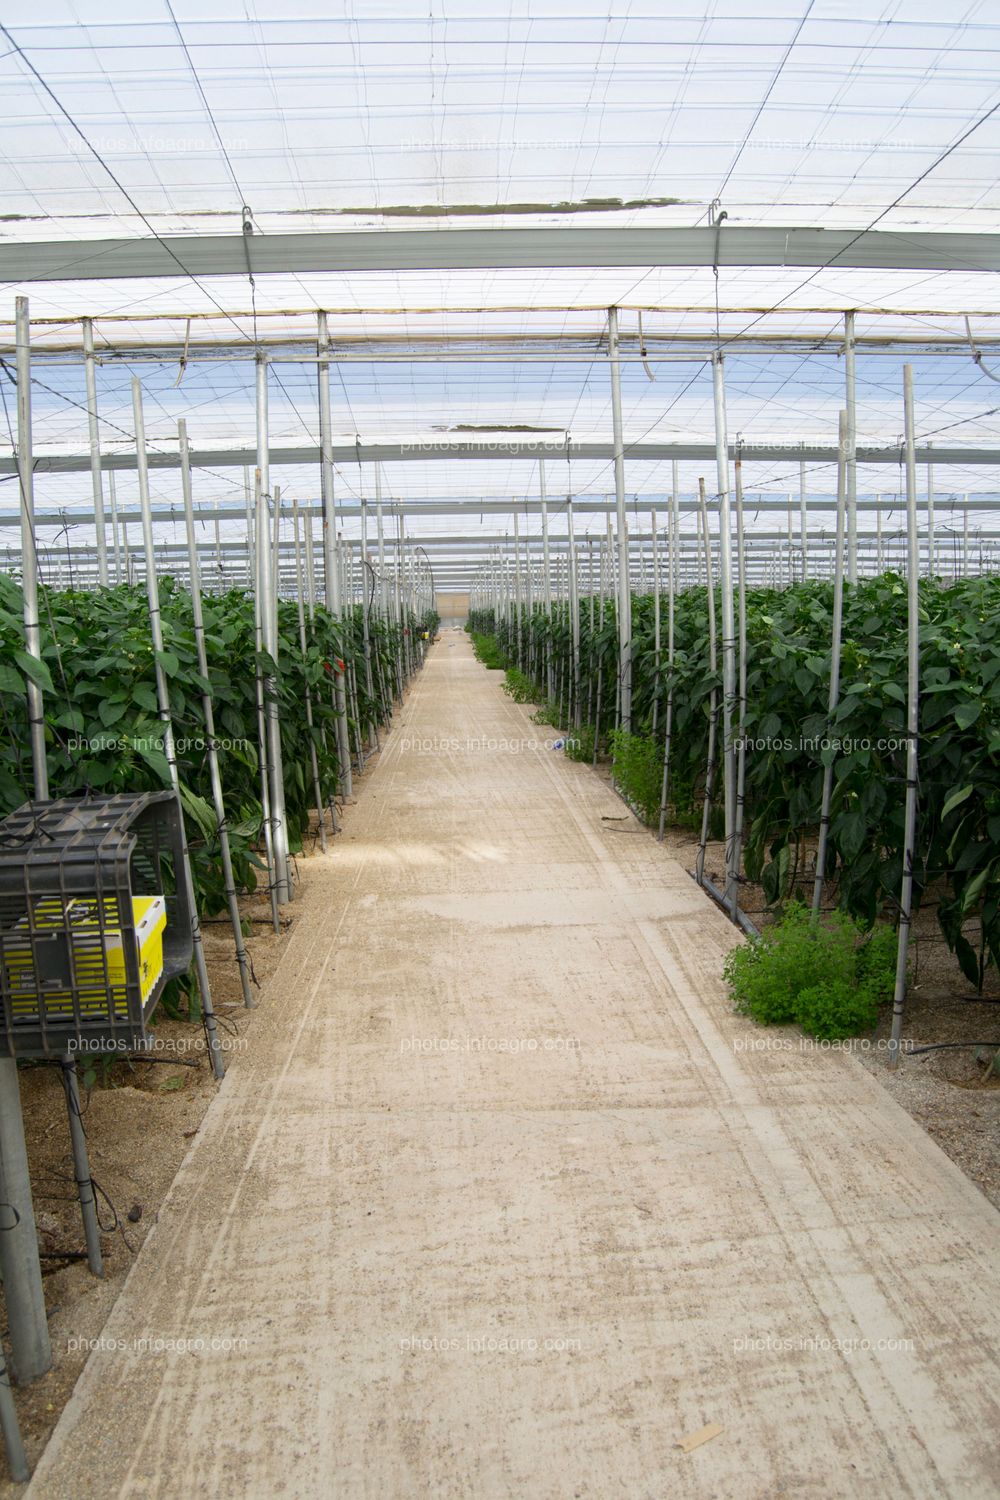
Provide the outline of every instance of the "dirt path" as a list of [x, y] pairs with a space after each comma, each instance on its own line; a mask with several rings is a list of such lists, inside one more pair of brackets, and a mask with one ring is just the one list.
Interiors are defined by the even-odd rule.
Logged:
[[[252, 1053], [235, 1058], [28, 1491], [34, 1500], [62, 1497], [585, 1497], [636, 1500], [688, 1497], [991, 1496], [996, 1494], [1000, 1215], [852, 1057], [811, 1047], [751, 1051], [768, 1037], [730, 1014], [717, 974], [733, 933], [684, 872], [587, 768], [570, 764], [474, 660], [464, 636], [448, 633], [434, 650], [345, 835], [311, 881], [302, 916], [258, 1016]], [[689, 1453], [676, 1445], [710, 1423], [724, 1430]]]

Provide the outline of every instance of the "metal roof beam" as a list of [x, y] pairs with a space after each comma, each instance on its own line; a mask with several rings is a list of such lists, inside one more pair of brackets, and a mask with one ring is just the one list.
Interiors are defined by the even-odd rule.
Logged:
[[1000, 234], [978, 233], [822, 229], [801, 227], [727, 225], [719, 234], [715, 227], [558, 227], [321, 232], [259, 235], [194, 235], [5, 243], [0, 248], [0, 278], [15, 283], [96, 279], [204, 277], [247, 274], [247, 258], [254, 274], [529, 268], [755, 266], [994, 272], [1000, 270]]
[[[614, 457], [611, 441], [570, 441], [499, 434], [495, 437], [467, 438], [453, 442], [417, 439], [410, 442], [336, 443], [331, 451], [335, 465], [424, 461], [511, 459], [530, 460], [540, 458], [609, 461]], [[745, 463], [837, 463], [836, 444], [743, 441], [740, 445], [730, 444], [730, 457], [740, 456]], [[716, 453], [714, 442], [626, 441], [626, 458], [630, 463], [671, 461], [715, 463]], [[933, 462], [937, 471], [947, 466], [1000, 465], [1000, 447], [935, 445], [919, 444], [916, 451], [917, 462]], [[194, 468], [255, 468], [257, 450], [247, 448], [193, 449], [190, 460]], [[40, 454], [35, 451], [34, 470], [35, 474], [90, 473], [90, 454]], [[269, 450], [270, 467], [319, 465], [319, 445], [274, 445]], [[897, 442], [880, 446], [858, 445], [857, 464], [898, 465], [902, 459], [901, 446]], [[137, 465], [134, 451], [102, 453], [102, 470], [134, 471]], [[179, 469], [177, 452], [151, 450], [147, 455], [150, 470]], [[0, 475], [17, 473], [17, 459], [11, 454], [0, 457]]]

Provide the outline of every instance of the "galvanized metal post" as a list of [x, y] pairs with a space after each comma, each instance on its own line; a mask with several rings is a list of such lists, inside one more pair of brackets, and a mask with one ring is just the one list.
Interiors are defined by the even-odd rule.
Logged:
[[934, 471], [933, 459], [930, 455], [933, 445], [929, 439], [927, 445], [929, 452], [927, 464], [927, 512], [926, 516], [928, 559], [928, 573], [930, 577], [936, 576], [938, 571], [938, 563], [935, 526], [935, 504]]
[[[320, 311], [318, 315], [318, 405], [319, 409], [323, 546], [325, 569], [326, 606], [342, 631], [343, 625], [336, 533], [337, 520], [332, 457], [332, 424], [329, 376], [329, 336], [326, 312]], [[353, 787], [343, 661], [338, 657], [333, 663], [334, 691], [334, 704], [336, 716], [339, 772], [344, 798], [351, 798]]]
[[[713, 801], [717, 754], [718, 694], [714, 684], [710, 693], [710, 709], [702, 824], [695, 870], [696, 879], [699, 885], [704, 885], [704, 869]], [[717, 633], [712, 554], [704, 479], [699, 477], [700, 513], [705, 560], [710, 675], [714, 680], [717, 670]]]
[[627, 733], [632, 730], [632, 698], [631, 593], [629, 573], [629, 553], [624, 472], [624, 453], [619, 346], [618, 309], [611, 306], [608, 313], [608, 351], [611, 379], [611, 392], [618, 557], [618, 591], [619, 679], [620, 725]]
[[268, 553], [267, 538], [268, 534], [266, 500], [262, 487], [260, 470], [255, 470], [254, 617], [255, 639], [255, 694], [258, 736], [258, 750], [262, 820], [273, 930], [277, 933], [280, 929], [277, 895], [277, 881], [274, 855], [268, 743], [264, 693], [264, 676], [260, 663], [261, 655], [264, 649], [264, 614], [265, 592], [261, 577], [262, 561]]
[[[16, 1383], [28, 1383], [51, 1368], [52, 1357], [42, 1285], [16, 1062], [12, 1057], [0, 1059], [0, 1200], [13, 1222], [0, 1226], [0, 1273], [3, 1279], [11, 1349], [11, 1374]], [[20, 503], [22, 596], [26, 651], [33, 657], [41, 659], [34, 524], [29, 303], [25, 297], [17, 297], [15, 319], [17, 387], [18, 466]], [[26, 686], [35, 801], [48, 800], [42, 692], [30, 678]]]
[[[122, 552], [119, 542], [119, 519], [117, 507], [115, 479], [113, 471], [108, 474], [111, 517], [111, 529], [115, 563], [115, 585], [120, 585], [123, 580], [123, 565]], [[123, 539], [125, 532], [125, 526], [123, 521], [121, 527]]]
[[[163, 746], [182, 826], [185, 827], [174, 741], [168, 682], [162, 663], [163, 643], [144, 429], [141, 386], [137, 377], [132, 378], [132, 398], [136, 440], [138, 485], [142, 519], [147, 591], [159, 714], [163, 735]], [[219, 1080], [225, 1073], [204, 952], [191, 868], [187, 837], [185, 831], [181, 878], [184, 885], [191, 916], [195, 967], [205, 1031], [213, 1074]]]
[[963, 510], [963, 546], [962, 550], [963, 566], [963, 576], [968, 578], [969, 574], [970, 559], [969, 542], [969, 521], [968, 494], [965, 497], [965, 506]]
[[[31, 656], [41, 660], [37, 560], [35, 536], [31, 415], [31, 373], [29, 307], [27, 297], [17, 297], [15, 332], [16, 344], [18, 449], [17, 458], [20, 493], [20, 520], [23, 621], [26, 651]], [[42, 689], [30, 676], [26, 681], [27, 714], [36, 800], [45, 801], [49, 796]]]
[[573, 498], [572, 493], [567, 493], [567, 503], [568, 580], [572, 659], [571, 686], [572, 712], [571, 723], [578, 729], [581, 721], [579, 695], [580, 671], [580, 617], [577, 558], [575, 544]]
[[10, 1371], [15, 1383], [26, 1384], [40, 1377], [52, 1367], [52, 1355], [42, 1283], [16, 1062], [13, 1058], [0, 1058], [0, 1197], [4, 1220], [0, 1230], [0, 1272], [2, 1276], [11, 1350]]
[[543, 598], [546, 620], [545, 651], [545, 676], [547, 695], [550, 701], [554, 696], [554, 682], [551, 644], [552, 614], [552, 606], [550, 544], [544, 458], [538, 459], [542, 537], [542, 546]]
[[[848, 413], [843, 409], [839, 416], [837, 518], [834, 569], [834, 590], [827, 720], [829, 730], [833, 728], [833, 717], [839, 702], [844, 588], [848, 441]], [[834, 770], [832, 761], [824, 767], [812, 907], [814, 919], [820, 912], [825, 876]]]
[[[315, 741], [313, 735], [313, 717], [311, 689], [307, 679], [304, 686], [305, 712], [310, 755], [310, 762], [318, 822], [318, 831], [322, 852], [327, 852], [326, 826]], [[300, 648], [304, 668], [307, 660], [307, 640], [303, 594], [303, 583], [298, 500], [293, 498], [293, 535], [296, 593]]]
[[85, 384], [93, 500], [96, 537], [97, 575], [100, 588], [109, 586], [106, 538], [96, 386], [95, 361], [92, 320], [86, 316], [81, 322], [85, 373]]
[[[736, 785], [735, 842], [734, 864], [738, 875], [742, 855], [745, 802], [747, 696], [747, 665], [746, 556], [744, 522], [741, 457], [738, 449], [734, 465], [737, 550], [738, 664], [738, 739]], [[738, 884], [734, 892], [734, 918], [738, 914]]]
[[[732, 732], [733, 714], [736, 697], [736, 651], [734, 611], [728, 445], [723, 368], [723, 356], [717, 351], [713, 357], [713, 373], [718, 499], [721, 612], [723, 763], [726, 869], [725, 900], [735, 921], [738, 871], [735, 861], [736, 802], [737, 764]], [[789, 547], [789, 567], [791, 563], [791, 551]]]
[[663, 842], [668, 804], [674, 697], [672, 678], [675, 658], [675, 595], [679, 573], [678, 553], [679, 535], [678, 463], [672, 460], [672, 475], [671, 502], [668, 523], [668, 609], [667, 640], [668, 684], [665, 719], [664, 754], [658, 832], [658, 839]]
[[920, 667], [919, 537], [917, 518], [917, 494], [913, 381], [912, 365], [903, 368], [906, 493], [907, 512], [907, 717], [906, 790], [904, 812], [903, 860], [893, 1009], [888, 1058], [890, 1068], [898, 1067], [901, 1045], [901, 1031], [907, 983], [907, 968], [912, 915], [918, 784], [918, 754]]
[[[360, 504], [361, 514], [361, 537], [360, 541], [361, 567], [362, 642], [365, 670], [365, 686], [369, 705], [374, 704], [375, 696], [372, 665], [369, 612], [369, 601], [373, 591], [369, 589], [367, 574], [368, 561], [367, 550], [368, 545], [367, 526], [367, 500], [362, 493]], [[379, 742], [377, 726], [378, 714], [373, 711], [373, 717], [369, 726], [370, 734], [370, 746], [373, 751], [379, 749]]]
[[[213, 803], [220, 845], [225, 893], [233, 935], [244, 1005], [252, 1009], [255, 1004], [250, 984], [249, 963], [243, 936], [233, 869], [215, 730], [212, 692], [203, 691], [201, 697], [207, 744], [207, 754]], [[182, 419], [177, 422], [182, 490], [189, 564], [193, 623], [199, 674], [208, 681], [209, 669], [202, 603], [200, 571], [195, 532], [189, 449], [186, 422]]]
[[657, 529], [657, 517], [655, 509], [650, 512], [650, 520], [652, 544], [652, 584], [654, 615], [654, 686], [651, 723], [651, 734], [655, 737], [658, 724], [659, 694], [659, 681], [661, 654], [661, 621], [659, 555]]
[[801, 581], [806, 581], [808, 574], [808, 530], [806, 468], [804, 459], [799, 462], [799, 522], [801, 557]]
[[[291, 896], [287, 826], [284, 799], [284, 784], [279, 721], [276, 702], [277, 680], [268, 673], [265, 682], [265, 726], [267, 734], [275, 892], [279, 905], [288, 902]], [[258, 571], [261, 588], [261, 612], [263, 648], [273, 661], [277, 660], [275, 580], [269, 528], [265, 528]], [[270, 495], [267, 358], [265, 354], [258, 352], [256, 358], [257, 465], [265, 507]]]
[[856, 491], [857, 475], [856, 452], [856, 380], [855, 357], [855, 311], [848, 311], [845, 315], [845, 383], [846, 395], [845, 404], [847, 417], [846, 436], [846, 470], [847, 576], [849, 582], [853, 584], [857, 582], [857, 500]]

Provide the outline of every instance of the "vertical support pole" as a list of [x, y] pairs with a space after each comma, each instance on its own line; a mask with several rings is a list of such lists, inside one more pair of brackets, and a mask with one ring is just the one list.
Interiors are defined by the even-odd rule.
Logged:
[[[318, 314], [318, 399], [320, 430], [321, 488], [323, 516], [322, 526], [325, 573], [326, 606], [339, 629], [344, 631], [336, 537], [336, 504], [333, 477], [332, 444], [332, 425], [329, 376], [329, 337], [326, 313], [321, 310]], [[353, 789], [343, 661], [340, 657], [334, 661], [334, 703], [336, 716], [339, 771], [344, 798], [351, 798]]]
[[[714, 791], [718, 718], [718, 694], [714, 684], [711, 690], [705, 786], [701, 832], [695, 870], [696, 879], [699, 885], [704, 885], [704, 870]], [[709, 670], [713, 680], [717, 670], [717, 633], [712, 555], [704, 479], [699, 477], [700, 514], [705, 560], [709, 654]]]
[[97, 574], [99, 586], [103, 588], [109, 586], [106, 538], [96, 386], [95, 361], [92, 320], [87, 317], [82, 319], [82, 338], [84, 354], [85, 382], [93, 500], [96, 535]]
[[570, 724], [578, 729], [581, 721], [579, 695], [580, 671], [580, 615], [577, 558], [575, 540], [573, 493], [567, 493], [567, 530], [569, 599], [572, 660], [570, 694], [572, 702]]
[[81, 1208], [88, 1265], [92, 1274], [103, 1279], [103, 1260], [93, 1181], [90, 1173], [87, 1140], [83, 1125], [77, 1067], [71, 1054], [61, 1060], [60, 1068], [66, 1101], [77, 1190]]
[[10, 1478], [16, 1483], [25, 1483], [31, 1475], [24, 1448], [6, 1365], [0, 1351], [0, 1422], [8, 1463]]
[[[284, 785], [278, 709], [275, 699], [278, 684], [273, 677], [265, 681], [265, 728], [267, 733], [274, 871], [273, 876], [278, 904], [288, 903], [291, 896], [287, 826], [284, 797]], [[276, 617], [276, 588], [269, 528], [265, 527], [263, 538], [258, 540], [262, 554], [258, 560], [258, 571], [262, 589], [261, 606], [263, 649], [277, 662]], [[256, 358], [256, 394], [257, 462], [265, 508], [270, 497], [267, 356], [258, 351]]]
[[969, 573], [970, 558], [969, 541], [969, 518], [968, 497], [966, 493], [963, 514], [963, 546], [962, 550], [963, 568], [963, 576], [967, 577]]
[[[38, 582], [34, 510], [31, 396], [30, 326], [28, 298], [16, 297], [16, 338], [18, 465], [20, 493], [20, 522], [23, 619], [26, 652], [40, 660], [40, 626], [38, 610]], [[35, 800], [46, 801], [49, 797], [45, 736], [43, 698], [41, 688], [30, 677], [25, 684]]]
[[888, 1061], [889, 1067], [895, 1069], [899, 1063], [903, 1014], [906, 991], [909, 938], [912, 920], [913, 872], [917, 812], [920, 663], [919, 636], [919, 550], [913, 385], [912, 365], [904, 365], [904, 412], [907, 524], [907, 652], [907, 741], [903, 857], [895, 984]]
[[661, 623], [659, 555], [657, 529], [657, 518], [655, 508], [650, 514], [652, 549], [652, 578], [654, 621], [654, 688], [652, 710], [651, 733], [655, 738], [658, 722], [659, 696], [659, 680], [661, 653]]
[[514, 597], [516, 616], [516, 623], [517, 661], [519, 667], [523, 669], [523, 630], [522, 607], [521, 572], [519, 525], [517, 511], [513, 515], [513, 525], [514, 545], [513, 568]]
[[256, 590], [257, 573], [256, 568], [256, 501], [249, 467], [244, 467], [244, 490], [246, 521], [247, 569], [247, 587]]
[[736, 796], [737, 764], [732, 729], [734, 707], [736, 699], [736, 656], [728, 447], [723, 366], [723, 356], [717, 350], [713, 357], [718, 504], [721, 611], [723, 774], [726, 869], [725, 898], [734, 921], [736, 917], [737, 868], [735, 862]]
[[[362, 640], [365, 670], [365, 687], [369, 705], [373, 705], [375, 700], [370, 633], [369, 602], [373, 592], [369, 587], [368, 576], [368, 517], [366, 497], [362, 494], [360, 502], [361, 518], [361, 532], [360, 545], [361, 565], [360, 569], [362, 620]], [[370, 734], [370, 748], [376, 751], [379, 747], [377, 724], [379, 715], [372, 709], [372, 720], [369, 726]]]
[[[837, 514], [834, 572], [834, 589], [831, 649], [831, 660], [827, 720], [828, 733], [832, 739], [833, 717], [839, 702], [845, 561], [846, 505], [848, 441], [848, 413], [843, 409], [839, 415]], [[834, 761], [824, 767], [812, 907], [813, 919], [819, 916], [824, 885], [834, 771]]]
[[[123, 565], [122, 552], [119, 542], [119, 519], [117, 506], [115, 477], [113, 471], [109, 471], [108, 477], [111, 514], [111, 527], [115, 564], [115, 585], [120, 585], [123, 580]], [[125, 527], [123, 521], [121, 527], [123, 541], [125, 539]]]
[[[12, 1057], [0, 1059], [0, 1199], [10, 1220], [0, 1228], [0, 1272], [3, 1280], [11, 1348], [11, 1374], [16, 1383], [28, 1383], [51, 1368], [52, 1357], [42, 1285], [16, 1062]], [[26, 651], [33, 657], [41, 658], [34, 527], [29, 304], [25, 297], [16, 298], [16, 336], [18, 460], [21, 522], [21, 569]], [[35, 801], [48, 800], [42, 692], [30, 679], [26, 685]]]
[[553, 664], [552, 655], [552, 607], [550, 545], [544, 460], [541, 456], [538, 461], [542, 535], [543, 600], [546, 619], [545, 652], [545, 679], [548, 699], [551, 701], [554, 696]]
[[627, 732], [631, 732], [632, 712], [631, 595], [629, 573], [629, 550], [625, 499], [624, 454], [619, 347], [618, 312], [615, 306], [608, 311], [608, 352], [610, 365], [618, 554], [618, 606], [620, 727]]
[[[137, 469], [144, 544], [146, 579], [152, 642], [154, 647], [156, 688], [164, 748], [182, 827], [186, 828], [181, 798], [167, 680], [160, 659], [164, 650], [150, 500], [140, 381], [132, 377], [132, 397], [136, 439]], [[181, 878], [184, 885], [191, 915], [195, 967], [207, 1044], [213, 1073], [220, 1080], [225, 1072], [218, 1036], [195, 896], [187, 839], [185, 830]]]
[[[225, 893], [234, 940], [244, 1006], [252, 1009], [255, 1004], [250, 985], [249, 964], [244, 942], [237, 897], [215, 733], [212, 692], [202, 692], [202, 710], [205, 726], [210, 780], [222, 861]], [[182, 489], [189, 564], [193, 623], [199, 674], [208, 680], [209, 670], [202, 603], [200, 570], [195, 532], [189, 449], [186, 423], [182, 418], [178, 423], [178, 434]]]
[[273, 843], [273, 823], [270, 795], [270, 779], [264, 693], [264, 679], [259, 657], [264, 648], [264, 588], [261, 577], [262, 560], [267, 554], [267, 522], [266, 501], [262, 490], [260, 470], [255, 470], [254, 606], [255, 653], [255, 697], [258, 733], [258, 751], [262, 820], [273, 930], [277, 933], [280, 929]]
[[669, 540], [667, 561], [668, 579], [667, 655], [669, 684], [666, 699], [664, 751], [658, 834], [659, 841], [663, 841], [669, 794], [670, 763], [674, 704], [673, 675], [675, 656], [675, 594], [679, 576], [678, 565], [679, 524], [678, 469], [677, 460], [672, 460], [671, 500], [668, 524], [668, 536]]
[[[808, 574], [808, 538], [807, 497], [806, 470], [805, 461], [800, 459], [799, 468], [799, 523], [801, 558], [801, 568], [800, 573], [802, 581], [806, 581]], [[740, 497], [742, 500], [742, 487]]]
[[876, 554], [877, 572], [880, 577], [884, 569], [883, 523], [882, 516], [882, 496], [879, 492], [876, 496]]
[[[738, 667], [738, 717], [739, 727], [736, 777], [735, 844], [734, 864], [738, 875], [742, 855], [745, 802], [747, 686], [746, 556], [742, 480], [742, 464], [739, 449], [735, 461], [735, 496], [737, 551]], [[738, 906], [738, 884], [734, 896]]]
[[935, 504], [934, 471], [933, 459], [930, 455], [933, 447], [932, 441], [928, 441], [927, 480], [927, 514], [926, 518], [927, 530], [928, 564], [928, 575], [933, 578], [937, 576], [938, 568], [935, 523]]
[[[307, 679], [305, 685], [305, 708], [314, 796], [317, 813], [319, 837], [322, 851], [327, 852], [326, 826], [315, 741], [313, 735], [312, 693]], [[303, 592], [303, 577], [301, 551], [298, 500], [293, 498], [293, 536], [296, 594], [300, 648], [304, 668], [307, 656], [307, 641]]]
[[0, 1231], [0, 1261], [11, 1348], [10, 1372], [16, 1384], [26, 1384], [47, 1373], [53, 1362], [42, 1283], [16, 1063], [13, 1058], [0, 1058], [0, 1202], [3, 1206], [3, 1222]]
[[847, 417], [846, 436], [846, 462], [847, 578], [852, 585], [857, 582], [857, 500], [856, 491], [857, 475], [856, 452], [856, 380], [855, 357], [855, 311], [847, 311], [845, 315], [845, 404]]
[[408, 602], [406, 590], [406, 555], [404, 522], [401, 502], [396, 509], [397, 533], [397, 596], [401, 637], [404, 676], [408, 679], [412, 673], [411, 644], [408, 620]]

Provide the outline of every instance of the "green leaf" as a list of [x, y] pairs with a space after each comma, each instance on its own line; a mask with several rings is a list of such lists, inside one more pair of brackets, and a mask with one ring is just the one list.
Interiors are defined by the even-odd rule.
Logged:
[[127, 706], [124, 702], [116, 702], [109, 699], [103, 699], [98, 706], [98, 715], [105, 727], [109, 727], [118, 722], [125, 714]]
[[171, 785], [170, 767], [163, 750], [148, 739], [136, 737], [131, 742], [137, 753], [142, 759], [159, 778], [165, 787]]
[[13, 667], [6, 663], [0, 663], [0, 693], [21, 694], [24, 689], [24, 681], [19, 672]]
[[143, 708], [153, 713], [158, 712], [158, 699], [154, 688], [146, 683], [138, 683], [133, 686], [132, 694], [134, 702]]
[[949, 814], [969, 797], [974, 789], [971, 783], [962, 788], [952, 790], [947, 797], [943, 806], [941, 815], [942, 819], [948, 818]]
[[954, 712], [954, 719], [960, 729], [967, 729], [978, 720], [981, 715], [983, 707], [981, 701], [966, 701], [958, 705]]
[[179, 674], [180, 666], [179, 658], [173, 651], [167, 650], [154, 651], [154, 658], [168, 677], [175, 677]]
[[185, 813], [189, 815], [203, 836], [210, 840], [217, 836], [217, 826], [214, 811], [207, 801], [194, 793], [182, 782], [180, 786], [181, 800]]
[[48, 666], [43, 661], [24, 651], [16, 650], [13, 654], [16, 662], [23, 673], [43, 691], [51, 693], [55, 691]]
[[978, 898], [987, 880], [996, 867], [995, 863], [985, 865], [968, 883], [962, 892], [961, 901], [961, 907], [963, 915], [969, 911]]
[[978, 956], [968, 939], [960, 934], [957, 938], [955, 944], [955, 953], [964, 976], [972, 984], [979, 990], [981, 986], [981, 976]]

